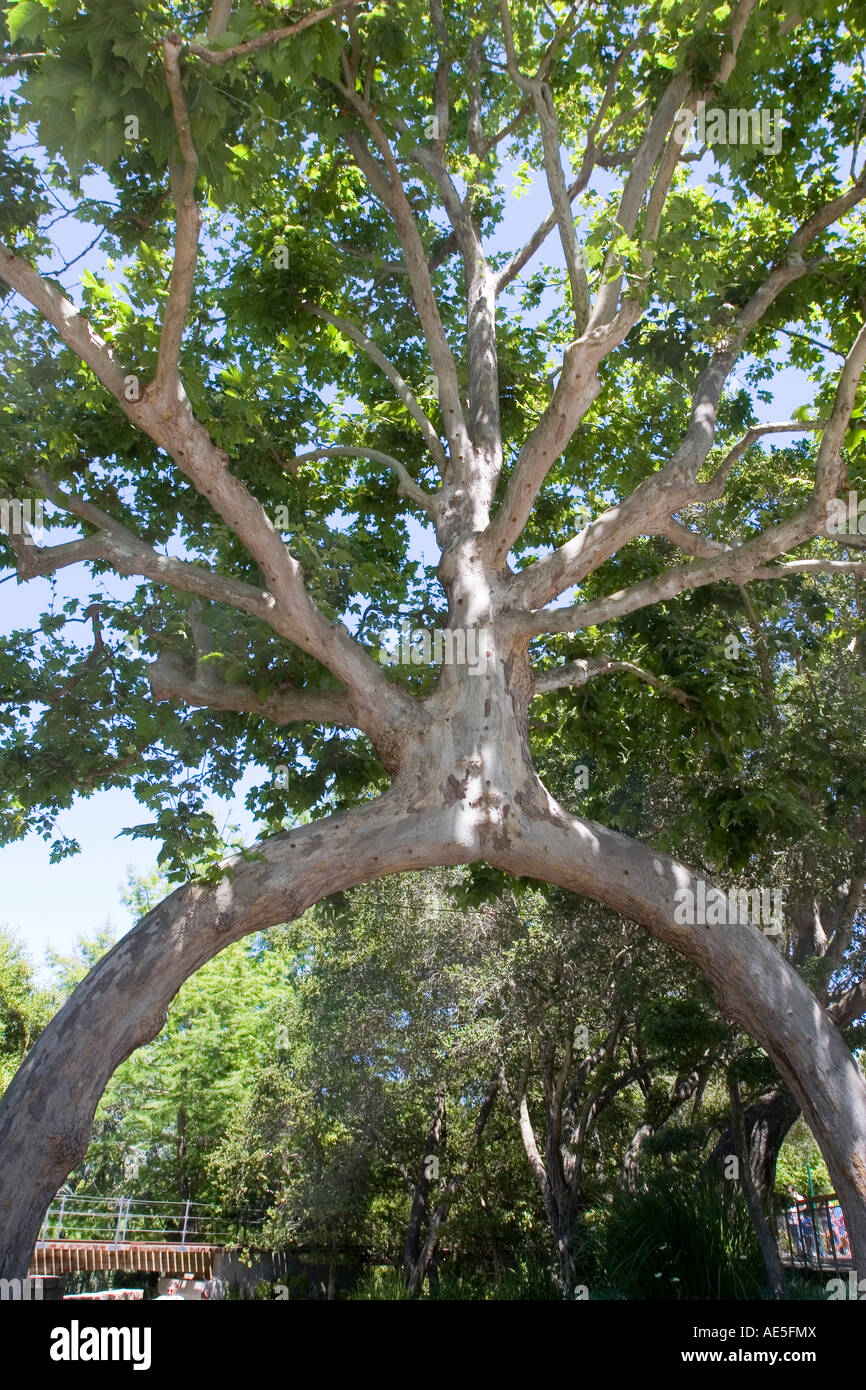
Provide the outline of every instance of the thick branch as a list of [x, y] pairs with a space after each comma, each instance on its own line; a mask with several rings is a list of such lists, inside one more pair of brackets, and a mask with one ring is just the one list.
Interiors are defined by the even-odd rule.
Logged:
[[468, 453], [470, 442], [463, 415], [456, 367], [441, 319], [428, 265], [427, 257], [415, 217], [404, 188], [397, 163], [386, 137], [367, 102], [348, 84], [337, 84], [338, 90], [359, 116], [377, 147], [385, 168], [375, 160], [359, 132], [351, 129], [346, 134], [346, 142], [358, 166], [365, 175], [374, 193], [390, 212], [402, 246], [416, 310], [420, 320], [432, 366], [437, 379], [439, 399], [446, 435], [456, 460]]
[[[682, 443], [666, 465], [639, 485], [622, 503], [606, 512], [566, 544], [516, 575], [511, 586], [515, 601], [524, 607], [539, 607], [571, 585], [578, 583], [623, 545], [643, 534], [666, 534], [672, 514], [691, 502], [717, 498], [729, 473], [751, 437], [757, 438], [759, 432], [779, 432], [788, 427], [802, 429], [823, 428], [823, 422], [781, 422], [768, 427], [754, 426], [725, 459], [715, 477], [708, 484], [698, 485], [697, 476], [714, 443], [718, 403], [745, 340], [783, 290], [811, 270], [801, 253], [810, 238], [866, 196], [866, 175], [843, 196], [827, 203], [801, 225], [789, 240], [782, 264], [774, 268], [746, 304], [700, 376], [693, 399], [690, 421]], [[817, 534], [817, 525], [808, 534]], [[819, 459], [819, 477], [823, 466]]]
[[[668, 151], [651, 195], [647, 233], [651, 241], [656, 236], [662, 208], [681, 150], [678, 145], [671, 146], [669, 142], [679, 111], [690, 108], [695, 97], [690, 73], [682, 70], [673, 77], [662, 96], [634, 159], [622, 193], [615, 221], [619, 229], [628, 237], [633, 236], [653, 171], [667, 145]], [[601, 288], [589, 323], [592, 328], [613, 319], [622, 286], [622, 274], [608, 278], [620, 262], [612, 251], [604, 260]], [[717, 68], [716, 81], [724, 83], [735, 67], [737, 52], [747, 21], [758, 0], [740, 0], [733, 13], [726, 46]]]
[[827, 424], [826, 420], [807, 422], [789, 420], [752, 426], [729, 452], [721, 463], [710, 481], [697, 490], [698, 499], [702, 501], [718, 500], [723, 494], [725, 485], [732, 469], [746, 450], [760, 437], [768, 434], [806, 432], [823, 430]]
[[454, 481], [467, 487], [485, 510], [489, 505], [502, 463], [498, 359], [495, 328], [496, 312], [495, 278], [484, 255], [480, 238], [471, 214], [471, 189], [465, 200], [461, 199], [445, 166], [443, 157], [434, 143], [429, 150], [418, 146], [412, 156], [434, 179], [442, 195], [443, 204], [461, 253], [466, 281], [466, 355], [469, 383], [470, 436], [474, 449], [458, 456], [457, 466], [453, 471]]
[[540, 77], [527, 78], [520, 72], [515, 54], [508, 0], [500, 0], [500, 10], [509, 73], [518, 86], [532, 98], [538, 118], [542, 141], [543, 159], [548, 187], [568, 273], [577, 337], [584, 332], [589, 319], [589, 289], [562, 166], [558, 117], [550, 88]]
[[520, 1097], [518, 1115], [518, 1121], [521, 1137], [530, 1166], [538, 1184], [542, 1197], [546, 1198], [548, 1186], [548, 1177], [546, 1168], [539, 1151], [535, 1134], [529, 1113], [525, 1091]]
[[[583, 161], [577, 177], [567, 188], [566, 195], [569, 205], [585, 189], [596, 165], [607, 168], [618, 162], [617, 157], [604, 155], [604, 144], [609, 137], [621, 124], [637, 115], [646, 103], [622, 113], [610, 124], [599, 138], [596, 144], [591, 130]], [[523, 246], [497, 274], [495, 283], [497, 296], [520, 272], [540, 247], [557, 224], [557, 211], [551, 211]], [[605, 109], [604, 99], [600, 111]]]
[[211, 7], [207, 32], [207, 39], [211, 40], [221, 37], [229, 26], [231, 18], [232, 0], [213, 0]]
[[259, 716], [277, 725], [301, 722], [352, 727], [358, 727], [358, 720], [350, 700], [343, 692], [300, 690], [288, 683], [261, 699], [252, 688], [241, 684], [227, 684], [217, 678], [205, 679], [189, 676], [181, 665], [169, 655], [163, 655], [148, 666], [146, 672], [155, 700], [178, 700], [188, 705], [248, 713]]
[[[599, 362], [614, 344], [614, 331], [602, 329], [571, 344], [566, 350], [559, 379], [548, 407], [522, 447], [508, 483], [502, 503], [489, 528], [489, 549], [491, 561], [500, 568], [505, 566], [510, 548], [522, 533], [548, 472], [562, 452], [585, 414], [600, 392], [601, 386], [597, 373]], [[639, 307], [633, 304], [634, 322], [639, 314]]]
[[[365, 729], [379, 729], [378, 741], [389, 738], [395, 728], [414, 723], [413, 700], [386, 679], [381, 668], [341, 625], [328, 620], [305, 590], [301, 566], [288, 550], [263, 506], [229, 470], [227, 456], [195, 417], [179, 379], [163, 392], [149, 387], [138, 401], [129, 402], [124, 397], [125, 375], [108, 348], [69, 301], [26, 264], [0, 245], [0, 275], [54, 325], [64, 342], [85, 361], [116, 398], [126, 415], [169, 455], [241, 541], [262, 571], [273, 607], [261, 615], [283, 636], [322, 663], [351, 691], [365, 711]], [[163, 571], [182, 562], [131, 555], [112, 542], [119, 563], [132, 563], [137, 574], [144, 559]], [[198, 566], [188, 566], [183, 573], [192, 582], [178, 586], [210, 598], [198, 577]], [[87, 541], [70, 557], [68, 549], [56, 558], [66, 564], [94, 556]]]
[[854, 1022], [866, 1012], [866, 980], [862, 980], [828, 1002], [827, 1012], [837, 1027], [843, 1028]]
[[82, 539], [49, 547], [22, 546], [17, 553], [19, 577], [23, 580], [51, 574], [80, 561], [103, 560], [120, 574], [142, 577], [203, 598], [218, 602], [261, 619], [273, 627], [277, 626], [274, 596], [245, 582], [215, 573], [195, 564], [158, 553], [132, 531], [97, 507], [60, 489], [46, 474], [36, 470], [30, 477], [57, 506], [98, 528], [97, 533]]

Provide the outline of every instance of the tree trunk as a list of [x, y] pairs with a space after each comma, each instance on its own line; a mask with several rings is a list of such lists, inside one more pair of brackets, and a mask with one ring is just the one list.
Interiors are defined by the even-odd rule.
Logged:
[[576, 1269], [573, 1246], [573, 1215], [568, 1195], [563, 1193], [565, 1201], [558, 1201], [554, 1196], [547, 1204], [548, 1219], [554, 1240], [557, 1258], [558, 1280], [562, 1298], [567, 1301], [572, 1297], [576, 1283]]
[[[751, 1173], [762, 1200], [766, 1203], [771, 1197], [774, 1190], [776, 1166], [779, 1152], [791, 1127], [801, 1113], [799, 1104], [787, 1088], [779, 1088], [760, 1097], [745, 1108], [744, 1116]], [[715, 1171], [723, 1171], [726, 1158], [738, 1153], [733, 1128], [729, 1128], [720, 1138], [707, 1160], [707, 1168]]]
[[405, 1269], [408, 1293], [413, 1297], [417, 1297], [421, 1292], [425, 1278], [430, 1270], [438, 1248], [442, 1230], [452, 1205], [453, 1197], [448, 1197], [439, 1203], [430, 1217], [426, 1237], [413, 1264]]
[[444, 1135], [446, 1099], [446, 1087], [439, 1085], [433, 1117], [426, 1137], [424, 1151], [420, 1159], [413, 1191], [404, 1250], [403, 1272], [410, 1294], [415, 1295], [420, 1291], [427, 1268], [421, 1269], [422, 1233], [424, 1222], [428, 1215], [430, 1185], [431, 1179], [428, 1173], [428, 1158], [438, 1158]]
[[775, 1237], [762, 1206], [752, 1175], [746, 1132], [745, 1119], [736, 1079], [728, 1072], [728, 1088], [733, 1128], [735, 1136], [740, 1180], [759, 1245], [769, 1284], [775, 1299], [786, 1300], [790, 1297]]
[[[444, 1186], [443, 1195], [429, 1219], [427, 1234], [423, 1245], [416, 1253], [411, 1265], [404, 1266], [408, 1290], [413, 1297], [420, 1293], [425, 1277], [430, 1273], [432, 1285], [435, 1259], [438, 1252], [442, 1229], [453, 1205], [461, 1193], [473, 1159], [481, 1143], [486, 1125], [494, 1106], [498, 1089], [498, 1080], [494, 1079], [488, 1086], [475, 1123], [469, 1147], [461, 1172], [452, 1174]], [[437, 1141], [444, 1141], [445, 1113], [445, 1095], [444, 1087], [441, 1096], [441, 1124], [431, 1126], [431, 1135], [435, 1128]], [[425, 1194], [425, 1210], [429, 1193], [429, 1186]]]
[[630, 1139], [623, 1154], [618, 1182], [620, 1190], [632, 1193], [636, 1191], [638, 1169], [641, 1151], [647, 1139], [651, 1137], [654, 1132], [654, 1126], [644, 1123], [639, 1126]]

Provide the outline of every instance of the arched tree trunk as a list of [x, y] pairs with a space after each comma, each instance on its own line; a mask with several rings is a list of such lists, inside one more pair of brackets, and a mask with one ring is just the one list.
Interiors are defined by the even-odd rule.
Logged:
[[866, 1081], [825, 1011], [773, 945], [753, 925], [687, 926], [674, 921], [675, 892], [698, 885], [687, 867], [626, 836], [569, 815], [544, 789], [530, 761], [526, 713], [533, 682], [522, 652], [506, 645], [505, 660], [495, 645], [492, 611], [484, 606], [476, 572], [470, 572], [463, 591], [469, 618], [482, 626], [488, 644], [483, 663], [474, 671], [444, 665], [438, 689], [419, 709], [419, 729], [401, 740], [399, 769], [392, 791], [371, 803], [272, 838], [258, 848], [259, 858], [237, 859], [219, 884], [186, 886], [161, 903], [94, 968], [37, 1041], [0, 1105], [0, 1275], [23, 1278], [45, 1209], [67, 1174], [84, 1155], [97, 1102], [116, 1066], [161, 1029], [169, 1003], [186, 978], [229, 943], [253, 931], [289, 920], [324, 896], [374, 878], [412, 869], [482, 860], [513, 874], [539, 879], [596, 899], [643, 926], [705, 972], [724, 1011], [765, 1047], [796, 1097], [822, 1149], [846, 1215], [856, 1262], [866, 1265]]
[[[388, 454], [402, 494], [430, 516], [440, 545], [439, 578], [448, 597], [451, 656], [431, 697], [388, 679], [365, 646], [317, 605], [265, 504], [232, 469], [230, 456], [195, 413], [181, 379], [184, 331], [191, 324], [201, 218], [196, 192], [199, 169], [185, 87], [183, 39], [174, 33], [164, 37], [161, 60], [178, 143], [170, 175], [176, 211], [175, 255], [159, 335], [156, 375], [130, 400], [127, 366], [74, 304], [13, 249], [0, 245], [0, 276], [48, 322], [109, 393], [129, 422], [169, 456], [247, 552], [265, 587], [211, 571], [207, 545], [196, 564], [162, 554], [111, 514], [57, 486], [48, 472], [33, 476], [54, 504], [88, 524], [88, 534], [61, 546], [12, 545], [20, 579], [47, 576], [81, 559], [247, 613], [326, 668], [341, 689], [286, 689], [262, 699], [252, 687], [189, 674], [166, 653], [147, 670], [154, 696], [290, 723], [340, 725], [366, 734], [395, 784], [376, 802], [269, 840], [256, 861], [239, 860], [221, 883], [180, 889], [150, 914], [96, 966], [38, 1040], [0, 1105], [0, 1275], [22, 1277], [46, 1204], [84, 1152], [97, 1100], [118, 1063], [158, 1032], [171, 999], [188, 976], [232, 940], [290, 918], [333, 891], [403, 870], [476, 860], [590, 896], [642, 925], [705, 972], [724, 1011], [766, 1047], [819, 1140], [847, 1217], [856, 1259], [866, 1269], [866, 1082], [822, 1007], [769, 941], [753, 926], [682, 926], [674, 922], [674, 892], [698, 886], [687, 868], [621, 835], [569, 816], [540, 785], [529, 755], [526, 708], [533, 695], [625, 669], [687, 703], [691, 697], [630, 663], [599, 656], [533, 672], [526, 654], [532, 638], [588, 630], [707, 584], [780, 578], [812, 560], [771, 564], [827, 530], [828, 503], [846, 483], [842, 449], [866, 360], [866, 326], [850, 345], [816, 455], [814, 488], [807, 505], [738, 546], [720, 546], [674, 520], [683, 508], [708, 497], [698, 477], [715, 443], [717, 407], [746, 341], [781, 293], [813, 269], [806, 252], [817, 238], [866, 197], [866, 174], [810, 213], [779, 250], [715, 345], [695, 387], [689, 424], [664, 466], [649, 462], [639, 486], [553, 551], [514, 572], [509, 565], [547, 478], [601, 392], [603, 360], [623, 344], [643, 313], [611, 242], [601, 283], [592, 303], [564, 188], [554, 110], [539, 105], [547, 178], [572, 287], [576, 335], [565, 349], [552, 396], [522, 442], [501, 430], [496, 301], [532, 253], [534, 237], [499, 270], [487, 259], [477, 213], [456, 191], [438, 139], [413, 154], [435, 181], [461, 257], [466, 289], [465, 341], [459, 371], [449, 313], [442, 316], [419, 220], [386, 132], [353, 76], [345, 124], [337, 123], [346, 149], [393, 226], [436, 385], [439, 421], [433, 422], [397, 371], [363, 333], [313, 303], [303, 308], [346, 332], [382, 367], [419, 429], [442, 483], [431, 491]], [[648, 277], [682, 143], [680, 119], [700, 97], [686, 64], [663, 87], [622, 187], [615, 223], [630, 239], [646, 202], [641, 266]], [[548, 606], [643, 536], [671, 536], [691, 559], [608, 595], [556, 608]], [[756, 0], [740, 0], [702, 82], [725, 84], [733, 73]], [[212, 0], [208, 32], [224, 34], [231, 6]], [[436, 103], [449, 110], [443, 26], [433, 21], [446, 81]], [[503, 28], [509, 70], [524, 91], [511, 38]], [[755, 437], [754, 427], [728, 457], [732, 462]], [[360, 131], [359, 116], [376, 145], [375, 154]], [[590, 168], [600, 151], [589, 141]]]

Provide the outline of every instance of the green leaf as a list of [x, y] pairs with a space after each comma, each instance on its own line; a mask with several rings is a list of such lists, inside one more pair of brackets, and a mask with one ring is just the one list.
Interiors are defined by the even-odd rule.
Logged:
[[20, 37], [33, 36], [39, 33], [47, 18], [45, 7], [36, 0], [19, 0], [7, 14], [7, 23], [10, 39], [13, 43]]

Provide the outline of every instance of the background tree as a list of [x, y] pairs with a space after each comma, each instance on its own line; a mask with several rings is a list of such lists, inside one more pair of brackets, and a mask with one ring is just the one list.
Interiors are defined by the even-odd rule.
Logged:
[[55, 1001], [50, 990], [36, 984], [33, 968], [22, 946], [8, 930], [0, 927], [0, 1095], [6, 1087], [40, 1032], [49, 1020], [55, 1008]]

